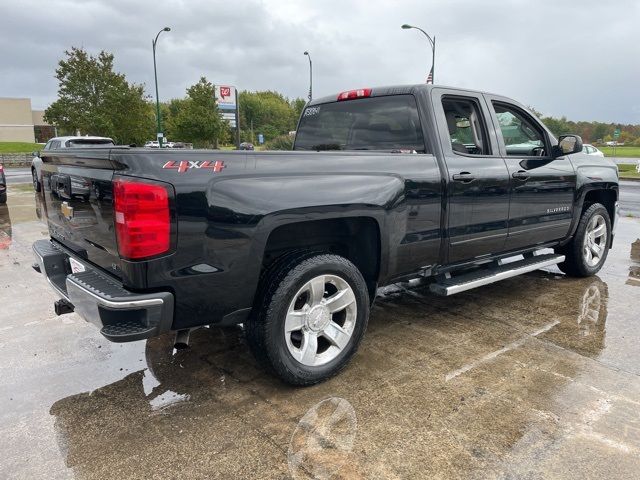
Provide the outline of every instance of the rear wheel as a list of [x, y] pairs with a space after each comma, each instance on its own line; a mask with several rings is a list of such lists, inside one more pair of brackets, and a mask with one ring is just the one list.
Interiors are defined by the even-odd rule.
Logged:
[[594, 203], [584, 210], [574, 236], [568, 244], [556, 249], [557, 253], [563, 253], [566, 257], [565, 261], [558, 265], [561, 271], [571, 276], [580, 277], [585, 277], [593, 275], [601, 269], [607, 257], [611, 238], [611, 221], [607, 210], [602, 204]]
[[246, 334], [249, 345], [258, 361], [288, 383], [296, 385], [310, 385], [324, 380], [334, 375], [344, 367], [356, 351], [367, 326], [369, 311], [369, 302], [366, 284], [359, 270], [348, 260], [340, 256], [328, 254], [313, 255], [303, 253], [289, 258], [277, 266], [263, 279], [264, 287], [254, 313], [247, 323]]

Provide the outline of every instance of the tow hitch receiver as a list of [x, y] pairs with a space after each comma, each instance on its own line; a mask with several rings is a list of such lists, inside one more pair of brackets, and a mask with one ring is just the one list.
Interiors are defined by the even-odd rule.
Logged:
[[72, 313], [74, 312], [74, 305], [65, 299], [61, 299], [54, 302], [54, 309], [57, 316]]

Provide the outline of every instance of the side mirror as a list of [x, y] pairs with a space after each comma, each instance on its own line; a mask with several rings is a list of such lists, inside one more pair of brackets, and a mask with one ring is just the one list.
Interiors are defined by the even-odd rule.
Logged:
[[554, 146], [554, 158], [565, 155], [582, 152], [583, 147], [583, 142], [581, 137], [577, 135], [561, 135], [557, 146]]

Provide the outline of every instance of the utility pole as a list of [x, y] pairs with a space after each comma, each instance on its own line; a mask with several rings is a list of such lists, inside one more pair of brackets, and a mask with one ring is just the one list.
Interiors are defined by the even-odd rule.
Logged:
[[311, 101], [312, 99], [312, 60], [310, 55], [308, 51], [304, 51], [304, 55], [308, 57], [309, 63], [309, 77], [310, 75], [309, 82], [309, 87], [308, 100]]
[[171, 30], [170, 27], [165, 27], [158, 32], [154, 40], [152, 40], [153, 55], [154, 69], [154, 73], [156, 96], [156, 104], [157, 126], [157, 137], [159, 148], [162, 148], [163, 142], [163, 137], [161, 119], [160, 107], [159, 103], [158, 84], [157, 76], [156, 59], [156, 45], [159, 37], [161, 33], [165, 31], [168, 32]]
[[401, 26], [402, 29], [414, 29], [418, 30], [424, 34], [428, 40], [431, 46], [432, 56], [432, 64], [431, 69], [427, 77], [426, 83], [434, 84], [434, 78], [435, 56], [435, 35], [433, 38], [427, 34], [424, 30], [418, 27], [406, 24]]

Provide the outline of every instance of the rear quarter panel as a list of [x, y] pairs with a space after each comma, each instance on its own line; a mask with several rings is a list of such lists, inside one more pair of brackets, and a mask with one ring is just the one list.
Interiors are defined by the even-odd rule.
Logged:
[[[117, 153], [113, 159], [127, 166], [119, 173], [170, 182], [175, 188], [178, 223], [178, 248], [172, 255], [144, 263], [120, 262], [131, 286], [148, 290], [172, 288], [176, 295], [176, 329], [216, 322], [235, 310], [251, 308], [258, 281], [265, 247], [271, 231], [280, 226], [295, 222], [346, 217], [369, 217], [375, 220], [381, 231], [381, 280], [416, 266], [418, 252], [428, 252], [433, 262], [437, 261], [440, 240], [441, 180], [435, 157], [428, 155], [328, 152], [269, 152], [161, 151], [148, 152], [134, 151]], [[195, 168], [180, 173], [175, 169], [161, 168], [169, 161], [185, 160], [194, 162], [211, 161], [225, 162], [220, 172]]]

